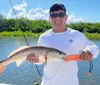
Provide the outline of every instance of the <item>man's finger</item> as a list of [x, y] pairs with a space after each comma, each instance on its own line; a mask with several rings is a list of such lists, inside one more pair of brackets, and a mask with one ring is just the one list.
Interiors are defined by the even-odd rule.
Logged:
[[87, 59], [89, 62], [92, 58], [92, 57], [89, 53]]
[[83, 51], [80, 56], [81, 60], [85, 60], [90, 61], [91, 60], [93, 55], [88, 51], [84, 52], [86, 51]]
[[85, 59], [86, 53], [83, 51], [80, 56], [80, 59], [83, 60]]

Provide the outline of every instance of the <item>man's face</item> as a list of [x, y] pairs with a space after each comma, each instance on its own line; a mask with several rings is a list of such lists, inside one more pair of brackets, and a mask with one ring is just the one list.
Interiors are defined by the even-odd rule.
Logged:
[[67, 16], [63, 10], [58, 10], [60, 11], [55, 11], [50, 13], [49, 20], [52, 26], [65, 26], [67, 18]]

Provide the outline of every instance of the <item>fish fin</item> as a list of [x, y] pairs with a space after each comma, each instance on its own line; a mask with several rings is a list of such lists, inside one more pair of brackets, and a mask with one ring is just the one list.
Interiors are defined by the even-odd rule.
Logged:
[[1, 65], [0, 66], [0, 74], [2, 74], [2, 72], [3, 72], [5, 67]]
[[47, 66], [47, 56], [45, 56], [45, 63]]
[[43, 64], [43, 62], [37, 62], [39, 63], [35, 63], [33, 64], [39, 65]]
[[23, 61], [24, 60], [17, 60], [16, 63], [17, 67], [20, 66]]

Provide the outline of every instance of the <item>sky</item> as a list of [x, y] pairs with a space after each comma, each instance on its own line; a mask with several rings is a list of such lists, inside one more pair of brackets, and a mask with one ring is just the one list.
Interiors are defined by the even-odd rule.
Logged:
[[[47, 20], [48, 20], [49, 14], [49, 9], [52, 4], [57, 3], [61, 3], [65, 5], [67, 11], [68, 19], [67, 21], [68, 23], [73, 22], [100, 22], [100, 0], [11, 0], [11, 1], [13, 5], [13, 7], [17, 15], [17, 17], [25, 17], [29, 19], [36, 20], [42, 19]], [[7, 18], [15, 18], [15, 15], [13, 11], [10, 3], [9, 0], [2, 0], [0, 3], [0, 13], [6, 17]]]

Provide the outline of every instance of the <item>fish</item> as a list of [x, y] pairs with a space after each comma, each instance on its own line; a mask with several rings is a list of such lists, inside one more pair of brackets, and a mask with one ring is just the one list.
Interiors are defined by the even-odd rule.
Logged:
[[0, 61], [0, 74], [3, 72], [5, 67], [9, 64], [13, 62], [16, 62], [16, 65], [19, 66], [20, 66], [22, 62], [26, 60], [27, 56], [31, 54], [35, 54], [37, 57], [38, 55], [39, 63], [41, 62], [45, 62], [47, 65], [47, 62], [51, 62], [55, 61], [64, 62], [68, 61], [73, 60], [77, 61], [80, 60], [79, 56], [81, 55], [78, 54], [74, 55], [70, 55], [69, 57], [66, 55], [67, 54], [57, 49], [49, 47], [41, 46], [23, 46], [19, 48], [17, 48], [17, 49], [13, 51], [9, 54], [7, 59], [3, 60]]

